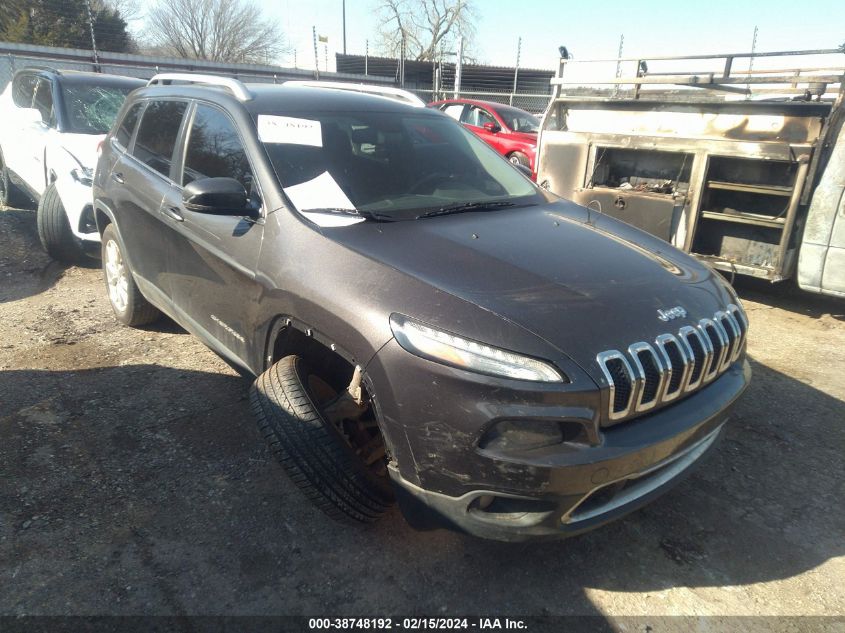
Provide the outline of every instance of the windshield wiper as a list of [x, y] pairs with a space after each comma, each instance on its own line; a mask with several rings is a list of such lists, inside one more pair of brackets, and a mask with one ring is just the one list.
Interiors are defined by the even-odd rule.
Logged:
[[325, 207], [327, 208], [311, 208], [302, 210], [303, 213], [314, 213], [339, 214], [360, 217], [377, 221], [393, 221], [394, 218], [386, 215], [364, 210], [344, 208]]
[[417, 219], [465, 212], [487, 210], [511, 207], [515, 207], [517, 203], [504, 201], [491, 201], [487, 202], [481, 201], [479, 202], [473, 202], [441, 207], [418, 215]]

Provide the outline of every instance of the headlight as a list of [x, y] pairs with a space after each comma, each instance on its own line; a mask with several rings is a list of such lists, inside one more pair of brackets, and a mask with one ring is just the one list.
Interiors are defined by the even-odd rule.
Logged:
[[71, 171], [71, 175], [75, 181], [86, 186], [92, 186], [94, 173], [93, 169], [86, 167], [79, 167], [81, 168], [76, 168]]
[[566, 382], [565, 378], [552, 366], [548, 363], [459, 337], [449, 333], [433, 329], [397, 314], [390, 316], [391, 328], [396, 339], [404, 349], [418, 356], [447, 365], [479, 373], [522, 380], [542, 382]]

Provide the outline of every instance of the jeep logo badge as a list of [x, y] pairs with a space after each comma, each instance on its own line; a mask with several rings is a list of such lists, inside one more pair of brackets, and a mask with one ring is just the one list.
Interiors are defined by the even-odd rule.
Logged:
[[674, 307], [666, 310], [657, 309], [658, 317], [661, 321], [667, 322], [674, 319], [679, 318], [686, 317], [687, 311], [683, 307], [679, 306]]

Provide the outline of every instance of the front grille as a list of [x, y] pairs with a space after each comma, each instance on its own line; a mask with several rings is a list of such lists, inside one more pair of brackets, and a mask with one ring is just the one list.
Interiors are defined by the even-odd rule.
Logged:
[[608, 382], [609, 394], [608, 416], [611, 421], [617, 422], [669, 402], [710, 382], [723, 372], [739, 358], [744, 346], [748, 325], [745, 315], [737, 305], [729, 304], [726, 310], [717, 312], [712, 319], [701, 319], [696, 326], [682, 326], [677, 334], [667, 333], [659, 335], [652, 344], [640, 341], [629, 346], [625, 353], [618, 350], [608, 350], [597, 355], [597, 361]]

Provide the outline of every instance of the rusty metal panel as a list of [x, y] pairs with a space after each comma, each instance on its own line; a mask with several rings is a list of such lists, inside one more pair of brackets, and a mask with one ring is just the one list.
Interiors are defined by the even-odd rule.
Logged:
[[694, 112], [662, 111], [653, 110], [643, 111], [621, 111], [610, 106], [605, 110], [583, 110], [571, 108], [566, 116], [567, 131], [578, 133], [603, 134], [685, 138], [700, 141], [706, 140], [793, 143], [812, 143], [820, 136], [823, 120], [819, 117], [798, 116], [782, 114], [724, 113], [710, 111]]
[[684, 208], [685, 198], [667, 195], [602, 188], [577, 189], [573, 196], [573, 201], [642, 229], [668, 242], [672, 241], [673, 234]]

